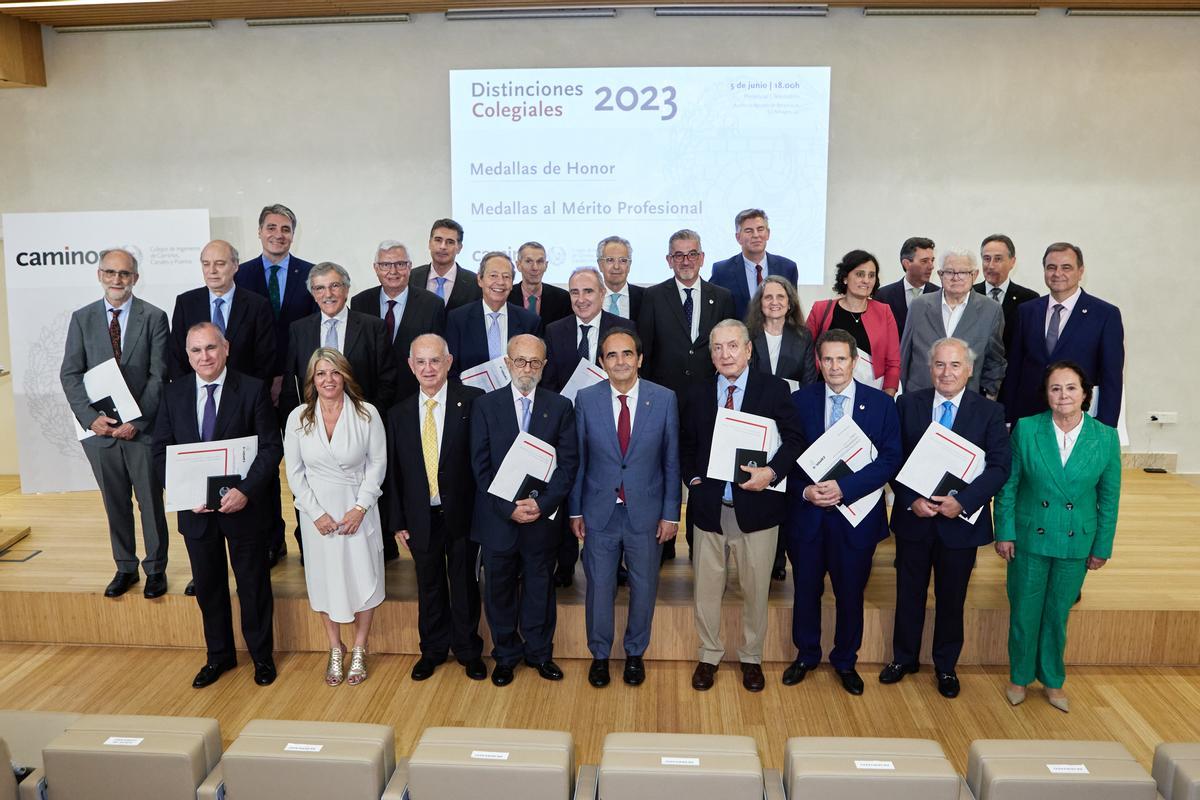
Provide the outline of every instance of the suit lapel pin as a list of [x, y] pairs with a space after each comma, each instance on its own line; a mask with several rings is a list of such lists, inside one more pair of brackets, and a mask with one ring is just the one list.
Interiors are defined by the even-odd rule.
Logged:
[[1081, 313], [1085, 314], [1088, 313], [1088, 309], [1085, 308], [1081, 310]]
[[865, 411], [865, 405], [861, 404], [858, 407], [860, 411]]
[[461, 401], [458, 401], [456, 404], [457, 407], [461, 407], [462, 405]]
[[708, 302], [710, 305], [714, 304], [714, 301], [711, 297], [710, 299], [709, 297]]

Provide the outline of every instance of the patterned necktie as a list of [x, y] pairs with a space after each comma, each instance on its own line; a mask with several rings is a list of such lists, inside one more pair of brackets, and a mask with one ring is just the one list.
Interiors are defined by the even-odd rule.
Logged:
[[737, 386], [735, 385], [731, 385], [727, 387], [727, 394], [724, 406], [727, 409], [735, 409], [734, 400], [734, 396]]
[[270, 266], [270, 274], [268, 282], [268, 287], [269, 299], [275, 316], [278, 317], [281, 310], [281, 295], [278, 274], [281, 267], [277, 264]]
[[529, 424], [531, 413], [531, 406], [532, 402], [529, 397], [524, 396], [519, 398], [522, 405], [522, 410], [521, 429], [524, 433], [528, 431]]
[[202, 441], [213, 441], [215, 432], [216, 411], [215, 392], [219, 385], [214, 383], [204, 387], [208, 393], [203, 411], [201, 430], [201, 437]]
[[693, 294], [694, 288], [688, 288], [684, 290], [686, 294], [686, 299], [683, 304], [683, 308], [687, 327], [690, 337], [692, 328], [694, 311]]
[[500, 312], [489, 312], [491, 323], [487, 331], [487, 335], [489, 355], [489, 359], [497, 359], [501, 354], [500, 332], [499, 323]]
[[436, 423], [434, 415], [434, 407], [438, 404], [435, 399], [430, 398], [425, 401], [426, 411], [422, 427], [422, 447], [425, 467], [429, 489], [431, 499], [439, 494], [438, 475], [438, 441]]
[[[727, 386], [727, 395], [725, 400], [724, 407], [731, 410], [735, 409], [734, 399], [734, 395], [737, 388], [736, 384]], [[732, 483], [726, 482], [723, 494], [723, 502], [728, 503], [732, 502]], [[737, 472], [744, 475], [739, 468]]]
[[213, 306], [212, 321], [220, 330], [223, 336], [226, 332], [226, 324], [224, 315], [222, 308], [225, 302], [224, 298], [217, 297], [213, 301]]
[[756, 286], [761, 286], [763, 282], [763, 272], [761, 264], [755, 264], [756, 276]]
[[327, 348], [338, 350], [338, 340], [337, 329], [338, 319], [331, 319], [326, 322], [327, 328], [324, 345]]
[[832, 410], [831, 410], [829, 427], [831, 427], [844, 416], [844, 410], [843, 405], [846, 398], [844, 395], [834, 394], [831, 398], [833, 402]]
[[435, 291], [436, 295], [444, 301], [446, 300], [445, 289], [445, 285], [448, 280], [444, 277], [435, 277], [436, 286]]
[[537, 305], [538, 303], [538, 297], [535, 295], [530, 295], [527, 301], [527, 309], [535, 314], [538, 313]]
[[616, 293], [611, 293], [610, 298], [608, 312], [615, 315], [620, 316], [620, 309], [618, 300], [620, 296]]
[[396, 324], [394, 309], [396, 305], [397, 301], [388, 299], [387, 302], [387, 310], [384, 319], [385, 325], [387, 329], [389, 341], [394, 341], [395, 337]]
[[588, 359], [590, 350], [589, 345], [589, 332], [592, 326], [590, 325], [580, 325], [580, 340], [577, 351], [577, 358], [581, 360]]
[[1002, 303], [1001, 292], [1001, 288], [992, 288], [990, 291], [991, 300], [992, 299], [998, 303]]
[[[621, 405], [617, 427], [618, 442], [622, 456], [626, 455], [629, 447], [631, 434], [631, 417], [627, 395], [618, 395]], [[618, 491], [618, 496], [622, 503], [626, 502], [623, 482]]]
[[940, 425], [949, 429], [952, 428], [954, 419], [954, 406], [952, 401], [946, 400], [941, 405], [941, 414], [938, 421]]
[[1053, 310], [1046, 335], [1046, 346], [1048, 355], [1053, 353], [1059, 339], [1060, 332], [1061, 312], [1066, 307], [1062, 304], [1054, 304]]
[[120, 362], [122, 353], [121, 344], [121, 332], [119, 320], [120, 309], [111, 309], [112, 318], [109, 327], [109, 333], [115, 359]]

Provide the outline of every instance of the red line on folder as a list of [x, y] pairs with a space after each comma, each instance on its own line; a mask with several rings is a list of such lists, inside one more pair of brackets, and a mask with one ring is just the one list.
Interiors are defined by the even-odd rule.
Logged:
[[972, 453], [966, 448], [944, 435], [935, 431], [935, 435], [941, 439], [968, 454], [971, 458], [967, 463], [966, 467], [958, 477], [963, 478], [970, 470], [974, 462], [977, 458], [977, 455]]
[[745, 420], [740, 420], [732, 417], [729, 421], [761, 429], [762, 433], [762, 449], [766, 449], [767, 432], [768, 434], [767, 426], [759, 423], [755, 423]]
[[229, 474], [228, 463], [229, 453], [228, 448], [209, 448], [211, 449], [206, 449], [190, 451], [178, 451], [178, 455], [188, 455], [218, 452], [224, 452], [224, 474]]

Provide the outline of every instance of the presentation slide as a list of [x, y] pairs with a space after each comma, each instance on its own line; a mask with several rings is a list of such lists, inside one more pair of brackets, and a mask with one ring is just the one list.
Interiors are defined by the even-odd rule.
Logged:
[[545, 244], [550, 267], [545, 279], [563, 285], [573, 268], [595, 264], [595, 244], [606, 236], [619, 235], [633, 245], [632, 282], [655, 284], [671, 276], [665, 257], [671, 232], [687, 227], [700, 233], [706, 257], [702, 276], [709, 277], [711, 265], [740, 251], [733, 234], [735, 213], [750, 207], [766, 210], [772, 231], [767, 250], [796, 260], [801, 284], [823, 284], [826, 210], [830, 69], [826, 67], [682, 68], [460, 70], [450, 72], [453, 215], [465, 227], [463, 261], [475, 265], [483, 253], [496, 249], [514, 254], [529, 239]]

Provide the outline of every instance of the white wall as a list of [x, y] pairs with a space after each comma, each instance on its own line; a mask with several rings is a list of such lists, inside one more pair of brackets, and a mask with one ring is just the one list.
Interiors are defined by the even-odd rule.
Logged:
[[[886, 282], [898, 276], [896, 253], [906, 235], [929, 235], [942, 246], [975, 246], [986, 233], [1006, 231], [1018, 242], [1017, 281], [1042, 289], [1038, 261], [1045, 243], [1062, 238], [1078, 242], [1087, 256], [1087, 290], [1122, 306], [1127, 328], [1129, 426], [1133, 450], [1179, 451], [1181, 471], [1200, 471], [1200, 424], [1185, 400], [1198, 392], [1193, 302], [1200, 289], [1190, 247], [1200, 214], [1200, 19], [1070, 19], [1054, 9], [1032, 18], [864, 18], [857, 9], [834, 10], [826, 19], [658, 19], [642, 8], [605, 20], [446, 23], [439, 15], [418, 15], [411, 24], [248, 28], [240, 21], [220, 21], [215, 30], [44, 35], [49, 88], [0, 91], [0, 212], [208, 206], [215, 235], [232, 239], [248, 257], [256, 252], [255, 216], [264, 203], [285, 202], [301, 216], [295, 251], [308, 259], [345, 262], [359, 284], [369, 281], [373, 245], [382, 238], [402, 238], [420, 259], [430, 220], [450, 211], [447, 69], [501, 67], [707, 65], [832, 65], [832, 94], [827, 262], [856, 246], [878, 254]], [[16, 472], [11, 417], [0, 419], [0, 472]], [[702, 232], [711, 261], [737, 249], [728, 230]], [[1150, 410], [1179, 410], [1180, 425], [1153, 432], [1142, 420]], [[7, 337], [0, 334], [0, 363], [8, 363]], [[827, 290], [806, 290], [806, 304]]]

